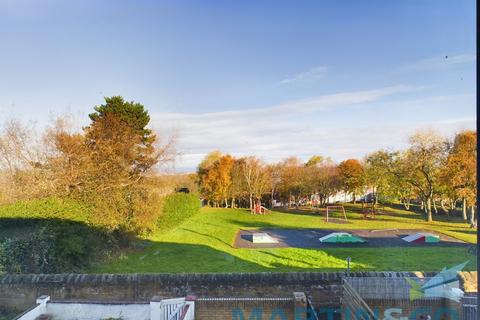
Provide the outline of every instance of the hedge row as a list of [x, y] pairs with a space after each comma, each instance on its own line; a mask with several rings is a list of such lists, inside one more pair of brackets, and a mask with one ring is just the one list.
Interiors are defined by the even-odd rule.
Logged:
[[158, 221], [158, 228], [161, 230], [165, 230], [172, 229], [181, 224], [182, 222], [198, 213], [200, 210], [201, 204], [198, 195], [190, 193], [174, 193], [169, 195], [165, 198], [163, 206], [162, 213]]
[[48, 197], [49, 198], [20, 201], [10, 204], [0, 206], [0, 218], [4, 218], [51, 219], [59, 219], [73, 221], [83, 222], [87, 221], [91, 211], [91, 208], [79, 201], [67, 198]]

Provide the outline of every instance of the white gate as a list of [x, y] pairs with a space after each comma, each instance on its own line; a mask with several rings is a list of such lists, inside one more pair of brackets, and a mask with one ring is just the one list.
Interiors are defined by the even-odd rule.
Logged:
[[190, 301], [183, 298], [176, 298], [174, 299], [165, 299], [160, 301], [159, 306], [159, 317], [156, 319], [151, 320], [194, 320], [194, 301]]

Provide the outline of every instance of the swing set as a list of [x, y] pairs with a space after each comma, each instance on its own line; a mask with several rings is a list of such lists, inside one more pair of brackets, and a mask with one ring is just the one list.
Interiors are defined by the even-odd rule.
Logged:
[[378, 203], [372, 202], [371, 203], [362, 201], [362, 210], [363, 218], [365, 219], [369, 217], [370, 217], [374, 219], [377, 214], [383, 214], [385, 210], [383, 205]]

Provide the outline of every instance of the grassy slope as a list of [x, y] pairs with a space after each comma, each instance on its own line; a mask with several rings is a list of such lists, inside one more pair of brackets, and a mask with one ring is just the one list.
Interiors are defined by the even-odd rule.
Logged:
[[145, 250], [124, 254], [120, 259], [97, 266], [90, 272], [250, 272], [273, 271], [330, 271], [345, 270], [346, 266], [345, 257], [352, 257], [352, 270], [401, 271], [436, 271], [446, 266], [450, 266], [470, 259], [467, 269], [476, 271], [476, 258], [465, 249], [457, 248], [335, 248], [325, 250], [288, 248], [266, 249], [236, 249], [231, 246], [238, 228], [352, 228], [376, 229], [407, 228], [429, 229], [438, 231], [471, 243], [475, 242], [475, 231], [469, 229], [467, 224], [446, 217], [432, 223], [426, 223], [420, 215], [400, 210], [391, 209], [388, 215], [377, 216], [376, 220], [363, 220], [359, 214], [352, 212], [359, 207], [349, 206], [348, 217], [352, 224], [347, 225], [327, 224], [317, 215], [299, 214], [275, 212], [269, 215], [251, 215], [245, 210], [203, 208], [200, 214], [193, 217], [167, 233], [153, 235], [146, 240], [151, 244]]

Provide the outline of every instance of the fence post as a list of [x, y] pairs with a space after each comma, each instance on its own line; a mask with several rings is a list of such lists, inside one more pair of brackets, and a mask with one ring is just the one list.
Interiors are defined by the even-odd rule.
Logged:
[[47, 302], [50, 301], [50, 296], [46, 295], [41, 295], [36, 299], [36, 303], [39, 304], [40, 313], [42, 314], [46, 314], [47, 312]]
[[303, 320], [306, 318], [307, 314], [307, 298], [304, 292], [294, 292], [293, 294], [294, 308], [294, 314], [295, 320]]
[[186, 302], [189, 306], [190, 304], [189, 309], [187, 312], [191, 312], [188, 314], [192, 315], [186, 320], [193, 319], [194, 319], [195, 315], [195, 302], [197, 298], [195, 295], [187, 295], [185, 299]]
[[153, 320], [161, 320], [161, 310], [160, 306], [161, 302], [161, 298], [159, 296], [155, 296], [151, 298], [150, 303], [150, 319]]

